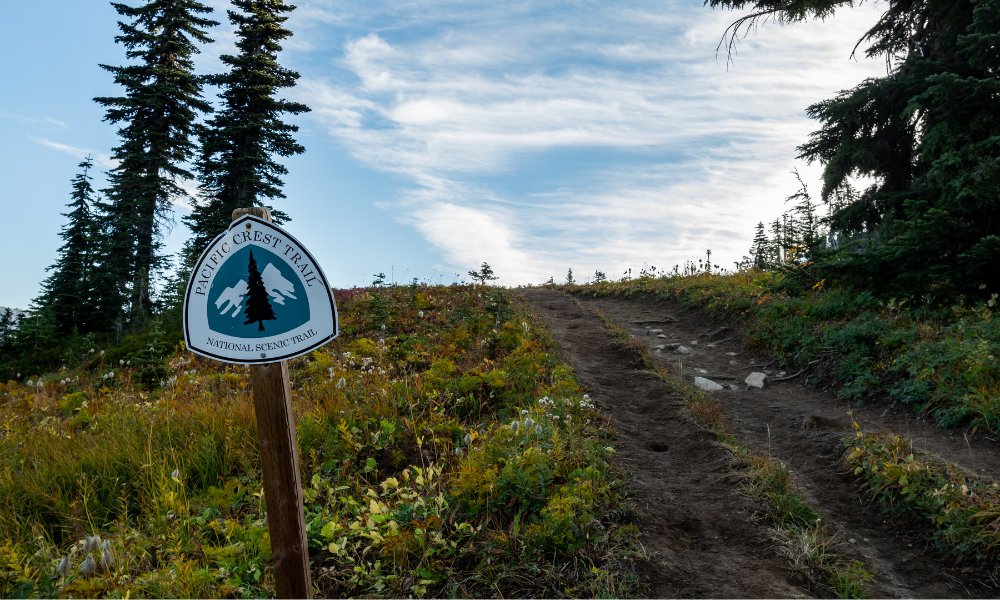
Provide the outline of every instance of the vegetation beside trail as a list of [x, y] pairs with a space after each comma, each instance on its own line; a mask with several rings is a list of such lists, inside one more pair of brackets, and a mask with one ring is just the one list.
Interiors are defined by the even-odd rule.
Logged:
[[[564, 596], [587, 597], [630, 596], [638, 593], [630, 563], [642, 555], [635, 527], [626, 523], [622, 488], [608, 461], [613, 453], [608, 424], [581, 392], [568, 367], [558, 361], [542, 328], [506, 292], [486, 286], [378, 287], [339, 294], [342, 336], [324, 348], [290, 362], [298, 430], [313, 583], [324, 596]], [[51, 373], [30, 373], [0, 385], [0, 596], [260, 597], [272, 595], [271, 556], [260, 477], [253, 405], [246, 368], [204, 361], [178, 348], [157, 364], [148, 348], [81, 349], [79, 366]]]
[[866, 587], [872, 576], [862, 561], [849, 558], [839, 547], [835, 534], [822, 524], [819, 516], [796, 489], [784, 464], [772, 457], [758, 453], [740, 444], [734, 435], [726, 428], [724, 415], [717, 401], [708, 393], [695, 387], [657, 363], [647, 345], [634, 337], [628, 330], [597, 309], [592, 309], [623, 348], [632, 353], [644, 367], [654, 373], [681, 399], [694, 421], [700, 426], [714, 433], [719, 442], [733, 455], [733, 470], [743, 478], [742, 492], [761, 508], [753, 516], [769, 526], [783, 556], [788, 559], [790, 566], [807, 579], [812, 589], [821, 594], [832, 594], [840, 598], [866, 598]]
[[934, 543], [945, 552], [962, 561], [987, 565], [986, 577], [1000, 582], [1000, 566], [996, 563], [1000, 553], [1000, 484], [973, 476], [953, 465], [914, 450], [910, 441], [898, 434], [865, 433], [855, 421], [855, 437], [848, 439], [844, 462], [864, 484], [873, 498], [887, 512], [912, 518], [929, 525], [934, 530]]
[[807, 266], [798, 265], [771, 272], [751, 270], [729, 275], [705, 273], [692, 276], [645, 277], [566, 288], [575, 294], [598, 296], [632, 296], [641, 294], [672, 300], [739, 323], [749, 347], [773, 356], [779, 365], [806, 380], [835, 385], [841, 397], [855, 402], [878, 398], [903, 404], [933, 418], [941, 427], [963, 427], [993, 435], [1000, 432], [1000, 341], [1000, 321], [996, 296], [972, 305], [958, 301], [948, 308], [875, 297], [868, 293], [825, 287], [823, 281], [809, 280]]

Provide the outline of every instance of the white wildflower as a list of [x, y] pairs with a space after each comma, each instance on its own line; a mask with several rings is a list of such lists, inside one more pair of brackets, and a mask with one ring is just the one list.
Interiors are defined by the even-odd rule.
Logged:
[[454, 452], [456, 456], [461, 457], [463, 454], [462, 448], [460, 447], [455, 447]]
[[524, 425], [527, 429], [528, 428], [532, 427], [535, 423], [531, 417], [530, 416], [524, 419]]
[[109, 547], [105, 547], [102, 554], [101, 559], [101, 565], [106, 569], [110, 569], [114, 567], [115, 561]]
[[341, 389], [345, 387], [346, 385], [346, 381], [344, 377], [340, 377], [342, 378], [339, 378], [336, 384], [336, 389]]
[[464, 441], [467, 446], [472, 444], [472, 439], [471, 434], [467, 433], [464, 438]]
[[510, 426], [512, 430], [512, 431], [517, 432], [519, 428], [520, 424], [517, 420], [511, 422]]
[[520, 412], [522, 416], [526, 415], [528, 414], [528, 410], [526, 409], [522, 409]]

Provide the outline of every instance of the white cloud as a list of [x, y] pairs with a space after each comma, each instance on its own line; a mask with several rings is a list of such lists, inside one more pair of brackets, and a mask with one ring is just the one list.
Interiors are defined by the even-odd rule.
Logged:
[[82, 160], [88, 156], [92, 157], [94, 161], [99, 167], [107, 169], [112, 168], [117, 164], [109, 155], [91, 149], [83, 148], [44, 138], [33, 138], [32, 141], [53, 150], [67, 154]]
[[68, 127], [68, 123], [50, 116], [38, 117], [20, 114], [10, 113], [0, 113], [0, 118], [10, 119], [46, 129], [55, 130], [62, 130]]
[[[599, 268], [611, 272], [646, 263], [665, 268], [713, 248], [713, 259], [728, 266], [745, 252], [757, 221], [775, 218], [795, 184], [791, 174], [797, 147], [817, 125], [804, 116], [805, 107], [880, 71], [880, 64], [847, 60], [853, 45], [877, 15], [868, 5], [823, 22], [782, 26], [770, 22], [739, 42], [734, 62], [715, 50], [725, 28], [737, 15], [683, 3], [550, 6], [409, 2], [373, 17], [381, 26], [349, 37], [328, 73], [306, 72], [296, 94], [314, 109], [312, 115], [360, 161], [373, 168], [400, 175], [411, 184], [393, 208], [435, 245], [454, 269], [477, 265], [486, 257], [507, 282], [543, 280], [570, 267], [583, 274]], [[525, 169], [546, 172], [540, 190], [513, 191], [496, 178], [516, 179]], [[584, 169], [573, 166], [570, 152], [590, 153], [601, 158]], [[345, 4], [344, 15], [359, 12]]]

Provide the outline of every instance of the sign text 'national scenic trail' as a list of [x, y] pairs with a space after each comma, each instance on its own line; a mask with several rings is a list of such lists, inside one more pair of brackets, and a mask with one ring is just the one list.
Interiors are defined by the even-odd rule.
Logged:
[[245, 215], [234, 221], [229, 229], [214, 239], [197, 262], [187, 289], [184, 305], [184, 334], [188, 349], [203, 356], [230, 363], [251, 364], [276, 362], [304, 354], [328, 342], [339, 334], [335, 302], [328, 282], [312, 255], [293, 237], [277, 226], [253, 215]]

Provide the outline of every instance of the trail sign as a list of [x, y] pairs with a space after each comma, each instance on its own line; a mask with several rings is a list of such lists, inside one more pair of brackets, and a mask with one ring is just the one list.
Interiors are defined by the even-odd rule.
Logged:
[[271, 223], [270, 211], [260, 207], [235, 209], [231, 228], [219, 235], [202, 254], [189, 281], [184, 304], [184, 335], [189, 350], [207, 357], [230, 363], [249, 363], [277, 597], [282, 598], [312, 598], [308, 545], [304, 521], [303, 499], [287, 359], [304, 354], [338, 336], [337, 312], [330, 286], [312, 255], [291, 235]]
[[214, 239], [197, 262], [188, 285], [184, 305], [184, 335], [188, 349], [200, 355], [226, 362], [244, 364], [272, 363], [302, 355], [328, 342], [338, 335], [338, 321], [335, 303], [329, 284], [313, 256], [291, 235], [265, 219], [247, 214], [234, 220], [230, 228]]

